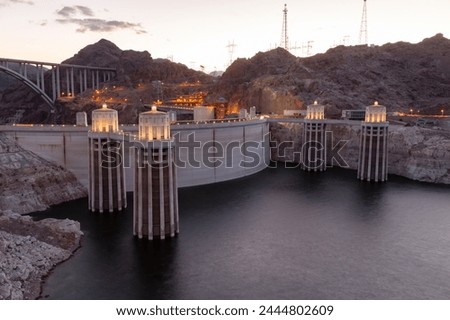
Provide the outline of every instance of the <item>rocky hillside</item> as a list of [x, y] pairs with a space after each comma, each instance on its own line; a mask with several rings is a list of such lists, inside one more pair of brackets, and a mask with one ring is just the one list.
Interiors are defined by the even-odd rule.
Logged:
[[[158, 88], [151, 82], [158, 80], [164, 83], [164, 97], [171, 97], [201, 91], [208, 92], [207, 101], [213, 102], [222, 97], [229, 101], [229, 111], [256, 106], [258, 111], [264, 113], [282, 113], [286, 109], [300, 109], [317, 99], [326, 106], [327, 117], [339, 117], [342, 109], [358, 109], [377, 101], [388, 107], [388, 111], [406, 111], [412, 108], [422, 114], [438, 114], [442, 108], [450, 112], [450, 41], [440, 34], [416, 44], [401, 42], [379, 46], [340, 46], [308, 58], [298, 58], [281, 48], [259, 53], [249, 59], [237, 59], [226, 71], [216, 84], [213, 77], [165, 59], [153, 59], [150, 53], [130, 50], [122, 50], [105, 39], [84, 48], [64, 63], [117, 68], [117, 78], [100, 97], [94, 98], [95, 93], [90, 90], [70, 101], [62, 99], [56, 106], [57, 112], [52, 114], [37, 96], [19, 83], [0, 93], [0, 120], [13, 116], [18, 108], [25, 110], [21, 122], [48, 123], [73, 123], [75, 111], [89, 111], [106, 101], [119, 111], [119, 116], [123, 122], [134, 123], [138, 112], [144, 110], [144, 104], [151, 104], [158, 96]], [[199, 83], [198, 87], [182, 86], [182, 82]]]
[[370, 104], [376, 99], [388, 107], [388, 111], [408, 110], [412, 107], [422, 113], [438, 114], [442, 107], [450, 109], [450, 40], [444, 38], [442, 33], [416, 44], [402, 42], [371, 47], [364, 46], [338, 47], [329, 50], [325, 53], [306, 58], [297, 58], [281, 48], [257, 54], [252, 59], [237, 59], [224, 73], [217, 87], [216, 94], [228, 98], [231, 104], [246, 108], [255, 105], [258, 111], [265, 113], [273, 112], [282, 113], [284, 109], [292, 109], [301, 108], [317, 99], [326, 106], [327, 116], [340, 115], [341, 109], [357, 109]]
[[11, 210], [16, 213], [20, 214], [47, 209], [51, 205], [60, 203], [87, 196], [85, 188], [78, 182], [72, 173], [41, 158], [29, 151], [25, 150], [9, 139], [0, 132], [0, 210]]
[[72, 57], [61, 62], [67, 64], [71, 64], [115, 68], [117, 71], [117, 83], [124, 85], [135, 86], [141, 83], [147, 83], [156, 80], [165, 81], [171, 83], [180, 83], [184, 81], [193, 82], [198, 80], [206, 82], [212, 78], [204, 73], [192, 70], [188, 68], [183, 64], [175, 63], [165, 59], [153, 59], [150, 53], [146, 51], [142, 52], [131, 50], [122, 50], [113, 43], [102, 38], [99, 42], [85, 47]]
[[[186, 93], [181, 90], [176, 90], [182, 82], [201, 83], [207, 89], [213, 82], [213, 77], [204, 73], [190, 69], [179, 63], [174, 63], [166, 59], [153, 59], [150, 53], [146, 51], [142, 52], [131, 50], [122, 50], [110, 41], [103, 39], [96, 43], [85, 47], [72, 57], [63, 61], [62, 63], [80, 65], [115, 68], [117, 72], [117, 77], [104, 87], [108, 87], [108, 92], [103, 92], [98, 101], [91, 99], [95, 91], [89, 90], [72, 100], [62, 99], [56, 103], [56, 113], [51, 113], [49, 107], [42, 102], [41, 98], [27, 87], [18, 81], [0, 93], [0, 123], [15, 115], [17, 110], [25, 110], [24, 114], [20, 121], [22, 123], [75, 123], [75, 111], [89, 111], [98, 107], [105, 101], [111, 101], [111, 105], [119, 110], [125, 122], [131, 123], [134, 118], [129, 115], [133, 113], [132, 109], [137, 108], [143, 109], [144, 103], [148, 104], [157, 99], [158, 95], [157, 90], [151, 82], [156, 81], [161, 81], [166, 84], [164, 95], [168, 97]], [[45, 84], [51, 83], [51, 74], [47, 72]]]

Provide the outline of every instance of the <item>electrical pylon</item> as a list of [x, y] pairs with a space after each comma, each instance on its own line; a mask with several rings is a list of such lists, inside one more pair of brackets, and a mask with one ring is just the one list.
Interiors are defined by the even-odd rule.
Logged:
[[235, 47], [238, 45], [234, 43], [234, 39], [232, 42], [229, 41], [227, 46], [229, 55], [229, 62], [227, 67], [231, 65], [234, 60], [234, 55]]
[[281, 47], [289, 51], [289, 41], [288, 36], [287, 21], [287, 17], [288, 9], [287, 11], [287, 6], [285, 3], [283, 13], [283, 19], [282, 32], [281, 36], [280, 47]]
[[359, 40], [359, 44], [362, 45], [367, 45], [368, 43], [368, 37], [367, 18], [367, 0], [364, 0], [363, 11], [361, 22]]

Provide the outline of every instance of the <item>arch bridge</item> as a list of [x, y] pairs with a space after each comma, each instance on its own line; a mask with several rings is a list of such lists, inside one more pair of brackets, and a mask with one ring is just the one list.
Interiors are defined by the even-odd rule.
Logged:
[[61, 97], [68, 97], [72, 98], [81, 93], [89, 89], [95, 90], [100, 88], [100, 83], [112, 80], [116, 74], [116, 69], [99, 67], [44, 62], [3, 58], [0, 58], [0, 71], [1, 71], [17, 79], [29, 87], [35, 92], [53, 109], [55, 101]]

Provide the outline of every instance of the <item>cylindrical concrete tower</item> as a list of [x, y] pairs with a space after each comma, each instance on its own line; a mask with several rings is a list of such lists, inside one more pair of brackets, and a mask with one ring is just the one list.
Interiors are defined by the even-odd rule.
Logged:
[[357, 175], [358, 179], [377, 182], [382, 181], [387, 181], [388, 175], [388, 128], [389, 124], [386, 120], [386, 108], [375, 102], [374, 105], [366, 107], [365, 121], [362, 122], [359, 155], [358, 170]]
[[92, 127], [88, 134], [89, 146], [89, 210], [102, 212], [107, 211], [111, 212], [116, 211], [120, 211], [127, 207], [123, 159], [123, 146], [122, 142], [123, 134], [119, 131], [118, 120], [118, 114], [116, 110], [110, 109], [104, 103], [103, 108], [92, 111]]
[[326, 126], [324, 115], [324, 106], [319, 104], [315, 101], [313, 105], [307, 106], [307, 113], [304, 122], [304, 133], [302, 151], [302, 169], [309, 171], [326, 171], [326, 136], [325, 132]]
[[151, 240], [155, 238], [163, 239], [167, 236], [174, 237], [179, 231], [178, 198], [175, 160], [174, 162], [175, 150], [174, 139], [170, 137], [170, 119], [167, 113], [157, 111], [156, 107], [152, 107], [152, 111], [141, 113], [139, 117], [139, 135], [135, 143], [134, 200], [133, 227], [133, 233], [140, 238], [144, 237]]

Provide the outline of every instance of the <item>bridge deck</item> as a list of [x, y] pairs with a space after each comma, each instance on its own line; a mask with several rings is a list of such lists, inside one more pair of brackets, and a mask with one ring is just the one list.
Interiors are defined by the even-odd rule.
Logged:
[[5, 58], [0, 58], [0, 62], [8, 62], [20, 64], [23, 64], [38, 65], [55, 67], [58, 66], [63, 67], [67, 67], [79, 69], [87, 69], [94, 70], [111, 71], [116, 72], [116, 69], [114, 68], [99, 67], [93, 66], [88, 66], [69, 64], [55, 63], [49, 62], [45, 62], [29, 60], [24, 60]]
[[72, 97], [91, 88], [95, 90], [100, 88], [100, 82], [106, 82], [111, 80], [116, 73], [116, 69], [103, 67], [75, 65], [71, 64], [60, 64], [56, 63], [4, 58], [0, 58], [0, 71], [1, 71], [17, 79], [29, 87], [39, 95], [53, 109], [55, 100], [63, 96]]

